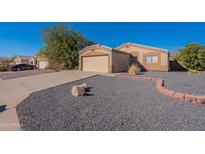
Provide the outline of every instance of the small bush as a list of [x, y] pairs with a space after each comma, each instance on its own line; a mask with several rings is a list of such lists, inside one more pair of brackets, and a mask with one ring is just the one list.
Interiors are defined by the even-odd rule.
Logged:
[[179, 51], [176, 55], [176, 60], [179, 62], [188, 69], [199, 71], [204, 71], [205, 69], [205, 46], [199, 44], [193, 43], [194, 44], [189, 44], [184, 48], [180, 50]]
[[140, 70], [139, 66], [135, 65], [137, 64], [133, 64], [129, 67], [128, 72], [130, 75], [136, 75]]
[[62, 65], [59, 60], [53, 59], [49, 59], [49, 64], [48, 68], [53, 70], [57, 72], [58, 72], [62, 69]]
[[0, 72], [8, 71], [9, 70], [9, 66], [2, 65], [1, 67], [0, 65]]
[[5, 71], [9, 71], [10, 66], [13, 61], [13, 59], [7, 59], [5, 60], [4, 60], [0, 66], [0, 72]]

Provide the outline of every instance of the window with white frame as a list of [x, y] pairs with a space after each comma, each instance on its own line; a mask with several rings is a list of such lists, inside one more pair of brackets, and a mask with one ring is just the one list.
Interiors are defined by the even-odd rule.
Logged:
[[146, 56], [146, 63], [157, 63], [158, 61], [158, 57], [154, 55], [148, 55], [150, 56]]

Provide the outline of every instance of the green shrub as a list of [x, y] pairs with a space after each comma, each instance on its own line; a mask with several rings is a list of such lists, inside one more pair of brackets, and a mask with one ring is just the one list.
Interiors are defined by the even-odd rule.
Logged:
[[203, 71], [205, 70], [205, 46], [204, 46], [197, 44], [193, 43], [195, 44], [190, 44], [186, 46], [184, 46], [186, 47], [180, 50], [179, 51], [176, 56], [176, 60], [180, 62], [183, 66], [190, 70]]
[[8, 59], [4, 60], [0, 66], [0, 72], [3, 71], [9, 71], [10, 66], [13, 60], [13, 57], [12, 59]]
[[62, 69], [62, 65], [61, 62], [54, 59], [50, 60], [49, 59], [49, 64], [48, 68], [56, 71], [57, 72], [58, 72]]
[[130, 75], [136, 75], [140, 70], [139, 66], [135, 64], [133, 64], [129, 67], [128, 72]]
[[4, 65], [0, 65], [0, 72], [7, 71], [9, 70], [9, 67]]

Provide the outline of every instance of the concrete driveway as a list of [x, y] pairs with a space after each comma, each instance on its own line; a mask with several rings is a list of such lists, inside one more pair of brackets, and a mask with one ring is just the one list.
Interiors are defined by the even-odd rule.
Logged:
[[8, 80], [0, 80], [0, 106], [5, 105], [7, 110], [3, 112], [0, 112], [0, 130], [20, 130], [19, 122], [17, 116], [15, 106], [17, 105], [23, 100], [27, 97], [33, 92], [34, 92], [53, 87], [67, 83], [78, 80], [90, 77], [97, 75], [97, 73], [91, 72], [85, 72], [74, 70], [70, 70], [68, 71], [64, 71], [52, 73], [26, 77], [19, 78]]

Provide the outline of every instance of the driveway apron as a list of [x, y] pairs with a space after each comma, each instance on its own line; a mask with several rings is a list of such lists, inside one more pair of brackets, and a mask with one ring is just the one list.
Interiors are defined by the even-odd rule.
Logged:
[[32, 93], [38, 91], [49, 88], [53, 87], [67, 83], [78, 80], [90, 77], [97, 75], [97, 73], [91, 72], [84, 72], [75, 70], [71, 70], [69, 71], [64, 71], [52, 73], [44, 74], [33, 76], [19, 78], [8, 80], [0, 80], [0, 106], [5, 106], [6, 104], [6, 110], [2, 112], [0, 112], [0, 130], [21, 130], [16, 112], [15, 106], [17, 105]]

